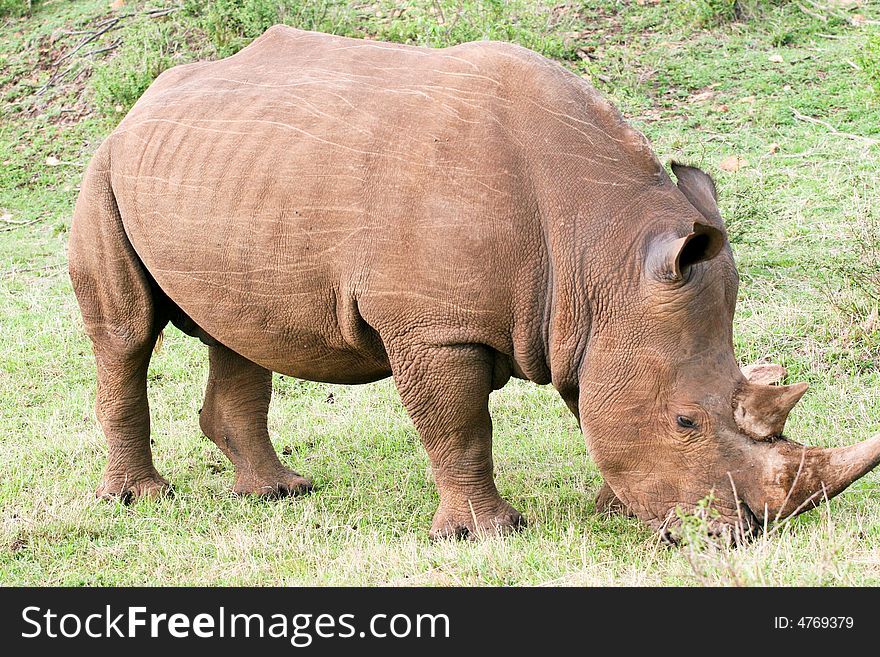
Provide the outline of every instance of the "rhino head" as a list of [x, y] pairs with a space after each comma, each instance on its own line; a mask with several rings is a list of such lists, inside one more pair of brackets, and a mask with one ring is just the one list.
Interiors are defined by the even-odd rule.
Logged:
[[618, 299], [594, 297], [591, 333], [578, 372], [577, 413], [592, 455], [611, 490], [629, 510], [653, 528], [666, 532], [676, 521], [676, 509], [690, 511], [710, 493], [718, 516], [712, 521], [713, 531], [735, 530], [736, 537], [750, 534], [763, 524], [801, 512], [837, 494], [880, 462], [880, 436], [850, 447], [831, 449], [801, 446], [783, 436], [787, 416], [807, 390], [807, 384], [774, 385], [786, 372], [774, 364], [740, 369], [733, 354], [732, 325], [739, 282], [711, 178], [698, 169], [672, 163], [678, 186], [666, 185], [665, 198], [654, 199], [650, 228], [628, 249], [621, 249], [616, 264], [594, 289]]

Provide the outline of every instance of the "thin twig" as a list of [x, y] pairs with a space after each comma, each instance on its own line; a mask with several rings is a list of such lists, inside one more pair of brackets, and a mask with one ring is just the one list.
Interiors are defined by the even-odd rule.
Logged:
[[[139, 14], [149, 16], [152, 18], [160, 17], [177, 11], [181, 8], [178, 7], [171, 7], [167, 8], [162, 8], [145, 10]], [[110, 23], [117, 21], [122, 20], [138, 15], [138, 12], [130, 12], [125, 14], [121, 14], [117, 16], [113, 16], [95, 24], [93, 28], [100, 28]]]
[[827, 12], [830, 15], [846, 20], [848, 17], [844, 14], [835, 11], [828, 6], [824, 6], [819, 4], [813, 0], [803, 0], [807, 3], [813, 7], [818, 10]]
[[[793, 511], [780, 522], [771, 529], [771, 533], [779, 528], [784, 526], [788, 521], [802, 512], [806, 508], [808, 504], [813, 504], [813, 506], [817, 506], [814, 502], [817, 497], [822, 493], [822, 491], [818, 491], [812, 494]], [[824, 490], [824, 482], [823, 484], [823, 492]]]
[[94, 49], [83, 54], [83, 57], [88, 57], [97, 54], [112, 50], [119, 46], [121, 42], [121, 36], [107, 46], [102, 48]]
[[[144, 15], [153, 18], [164, 16], [179, 10], [179, 7], [167, 7], [169, 8], [154, 9], [124, 14], [106, 19], [95, 24], [93, 30], [82, 30], [62, 32], [66, 34], [86, 34], [83, 38], [69, 51], [53, 62], [52, 67], [57, 68], [61, 63], [70, 58], [88, 44], [110, 31], [120, 28], [124, 19], [139, 15]], [[62, 71], [53, 73], [49, 80], [37, 91], [35, 95], [42, 95], [50, 86], [72, 70], [75, 64], [73, 64]], [[89, 56], [114, 49], [121, 41], [121, 37], [107, 47], [95, 49], [84, 55]]]
[[63, 77], [73, 69], [74, 69], [78, 62], [74, 62], [69, 66], [61, 71], [55, 72], [49, 79], [35, 94], [37, 96], [41, 95], [55, 82]]
[[10, 225], [15, 226], [20, 226], [28, 224], [32, 222], [25, 220], [16, 220], [9, 218], [4, 217], [0, 217], [0, 222]]
[[68, 36], [88, 34], [92, 34], [94, 30], [58, 30], [57, 34]]
[[93, 27], [96, 29], [102, 28], [106, 25], [117, 22], [121, 20], [129, 17], [133, 15], [132, 13], [117, 16], [113, 16], [97, 23]]
[[822, 490], [812, 494], [803, 502], [790, 514], [783, 519], [780, 524], [772, 528], [771, 533], [779, 527], [785, 526], [786, 523], [792, 518], [798, 515], [808, 504], [812, 504], [816, 508], [819, 504], [814, 501], [821, 495], [824, 496], [826, 503], [830, 501], [827, 493], [827, 489], [824, 482], [821, 482]]
[[[830, 6], [822, 6], [813, 0], [803, 0], [818, 10], [825, 11], [830, 15], [842, 20], [852, 23], [852, 19], [848, 14], [834, 11]], [[872, 20], [864, 20], [862, 24], [880, 24], [880, 21]]]
[[446, 33], [448, 37], [451, 36], [452, 31], [456, 25], [459, 21], [463, 12], [463, 0], [460, 0], [459, 4], [451, 21], [446, 28]]
[[436, 14], [439, 18], [439, 24], [445, 26], [446, 22], [443, 10], [438, 0], [433, 0], [432, 3], [435, 9]]
[[43, 221], [46, 217], [39, 217], [29, 221], [18, 222], [14, 222], [6, 220], [6, 223], [13, 224], [11, 225], [0, 228], [0, 232], [8, 232], [37, 223]]
[[83, 38], [74, 48], [62, 56], [51, 65], [57, 66], [62, 62], [67, 59], [80, 50], [84, 46], [93, 41], [107, 32], [120, 27], [121, 17], [115, 19], [110, 23], [104, 27], [88, 36]]
[[807, 122], [823, 126], [833, 135], [859, 141], [863, 141], [870, 145], [875, 145], [880, 144], [880, 140], [867, 137], [850, 133], [843, 132], [838, 130], [828, 122], [812, 117], [804, 115], [799, 112], [794, 108], [790, 108], [796, 119]]
[[[741, 510], [740, 500], [734, 481], [730, 472], [727, 473], [731, 485], [737, 512], [738, 520], [738, 526], [740, 534], [740, 544], [746, 543], [745, 525]], [[752, 529], [750, 525], [750, 532]]]
[[470, 499], [468, 499], [468, 504], [474, 524], [474, 533], [475, 535], [479, 532], [479, 527], [477, 517], [473, 506]]
[[58, 263], [55, 263], [39, 267], [31, 267], [19, 269], [15, 268], [2, 272], [2, 277], [9, 277], [14, 276], [20, 273], [26, 273], [43, 271], [47, 271], [64, 266], [68, 263], [65, 262]]
[[745, 586], [745, 584], [737, 572], [733, 562], [731, 559], [731, 553], [729, 549], [725, 549], [720, 547], [721, 559], [724, 564], [727, 571], [732, 580], [733, 584], [737, 587], [741, 588]]
[[699, 581], [702, 586], [706, 587], [710, 586], [710, 582], [698, 567], [692, 558], [693, 548], [689, 544], [684, 551], [685, 558], [692, 571]]
[[793, 481], [783, 502], [774, 519], [774, 524], [778, 521], [783, 511], [787, 505], [793, 493], [803, 469], [807, 448], [803, 447], [799, 466]]
[[170, 7], [168, 8], [163, 8], [147, 10], [143, 11], [142, 14], [147, 15], [154, 18], [166, 15], [177, 11], [181, 8], [177, 7]]
[[798, 8], [804, 13], [820, 20], [824, 22], [828, 22], [828, 18], [825, 16], [814, 12], [808, 9], [799, 3], [795, 3]]

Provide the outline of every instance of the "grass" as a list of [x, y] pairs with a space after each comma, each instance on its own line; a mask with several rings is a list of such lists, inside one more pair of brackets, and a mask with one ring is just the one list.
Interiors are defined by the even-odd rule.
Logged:
[[[116, 9], [99, 0], [23, 2], [1, 0], [0, 5], [0, 410], [0, 584], [376, 584], [880, 585], [880, 473], [871, 473], [838, 498], [737, 550], [714, 545], [692, 529], [685, 547], [668, 548], [636, 520], [596, 516], [592, 501], [602, 481], [574, 421], [552, 388], [514, 382], [492, 396], [498, 488], [531, 522], [516, 536], [475, 542], [430, 543], [426, 535], [437, 500], [426, 457], [390, 381], [355, 388], [278, 378], [269, 420], [273, 440], [287, 463], [313, 477], [318, 489], [308, 498], [267, 502], [232, 497], [230, 465], [198, 430], [197, 416], [207, 375], [206, 348], [172, 329], [149, 371], [156, 467], [175, 485], [175, 497], [126, 507], [93, 500], [107, 454], [94, 414], [94, 363], [65, 271], [67, 233], [81, 173], [98, 144], [159, 71], [177, 63], [230, 54], [277, 20], [313, 29], [436, 46], [482, 38], [513, 40], [538, 50], [593, 81], [652, 141], [663, 162], [676, 157], [703, 167], [715, 176], [742, 280], [735, 332], [740, 361], [773, 360], [813, 386], [788, 423], [791, 435], [806, 443], [830, 446], [849, 444], [880, 431], [880, 322], [877, 318], [880, 146], [839, 133], [880, 140], [880, 91], [876, 90], [879, 5], [875, 2], [614, 2], [571, 3], [479, 0], [362, 4], [278, 1], [129, 3]], [[119, 23], [57, 66], [52, 65], [84, 37], [73, 33], [115, 18]], [[747, 162], [736, 172], [723, 171], [718, 164], [734, 154]], [[840, 133], [796, 117], [821, 119]], [[175, 8], [165, 15], [142, 11]]]

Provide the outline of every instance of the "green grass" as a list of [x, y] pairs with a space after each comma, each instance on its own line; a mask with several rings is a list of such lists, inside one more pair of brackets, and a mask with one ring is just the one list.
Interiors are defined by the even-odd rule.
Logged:
[[877, 31], [869, 37], [858, 59], [860, 65], [870, 79], [878, 93], [880, 93], [880, 31]]
[[[94, 414], [94, 363], [65, 271], [67, 233], [80, 177], [94, 149], [159, 71], [177, 63], [231, 54], [277, 19], [311, 29], [437, 46], [484, 38], [512, 40], [534, 48], [593, 81], [652, 141], [663, 162], [676, 157], [703, 167], [715, 176], [742, 280], [735, 330], [737, 355], [743, 363], [768, 358], [813, 386], [788, 423], [791, 435], [808, 444], [845, 445], [880, 431], [880, 279], [876, 257], [880, 234], [880, 146], [839, 133], [880, 140], [880, 94], [876, 80], [878, 2], [614, 2], [569, 3], [484, 0], [364, 3], [269, 1], [131, 3], [112, 11], [106, 1], [43, 0], [32, 4], [0, 0], [0, 464], [0, 584], [428, 584], [779, 584], [880, 585], [880, 473], [871, 473], [829, 504], [779, 527], [747, 546], [732, 550], [703, 542], [690, 524], [688, 545], [669, 549], [636, 520], [596, 516], [592, 501], [602, 481], [575, 423], [553, 389], [515, 382], [492, 396], [498, 488], [531, 522], [518, 535], [476, 542], [431, 543], [426, 535], [437, 500], [426, 456], [390, 382], [352, 388], [278, 378], [269, 420], [272, 437], [286, 463], [314, 478], [317, 488], [309, 498], [268, 502], [233, 497], [231, 466], [198, 429], [197, 415], [207, 375], [206, 349], [172, 329], [149, 371], [156, 467], [175, 485], [175, 497], [123, 507], [93, 500], [107, 454]], [[170, 14], [130, 16], [56, 67], [52, 63], [76, 46], [83, 35], [68, 34], [135, 11], [181, 6]], [[748, 161], [738, 172], [724, 172], [718, 164], [732, 154]], [[825, 121], [839, 134], [797, 115]]]
[[31, 11], [33, 2], [26, 0], [0, 0], [0, 17], [10, 16], [15, 17], [26, 15]]

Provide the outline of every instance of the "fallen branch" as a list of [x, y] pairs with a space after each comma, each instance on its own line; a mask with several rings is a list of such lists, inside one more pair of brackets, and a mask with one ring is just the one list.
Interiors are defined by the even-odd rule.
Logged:
[[97, 54], [112, 50], [116, 48], [120, 45], [121, 41], [121, 36], [107, 46], [102, 48], [94, 49], [83, 54], [83, 56], [86, 57]]
[[[92, 30], [86, 30], [64, 31], [63, 34], [81, 34], [85, 35], [73, 48], [53, 62], [51, 66], [56, 69], [61, 64], [69, 59], [87, 45], [108, 32], [122, 27], [122, 21], [135, 16], [142, 15], [156, 18], [170, 14], [179, 10], [178, 6], [158, 9], [152, 9], [139, 12], [133, 12], [105, 19], [95, 24]], [[53, 84], [71, 71], [75, 63], [60, 72], [56, 71], [42, 87], [34, 94], [40, 96]], [[121, 37], [108, 46], [91, 50], [83, 56], [90, 56], [116, 48], [121, 42]]]
[[840, 131], [827, 122], [816, 118], [804, 115], [799, 112], [794, 108], [790, 108], [796, 119], [825, 127], [833, 135], [853, 140], [862, 141], [870, 145], [875, 145], [880, 144], [880, 139], [875, 139], [850, 133]]
[[43, 271], [47, 271], [64, 266], [68, 263], [65, 262], [61, 262], [39, 267], [31, 267], [18, 269], [14, 268], [2, 272], [2, 277], [11, 277], [21, 273], [26, 273]]
[[101, 36], [107, 32], [121, 27], [120, 23], [123, 17], [117, 17], [104, 27], [83, 38], [76, 46], [58, 59], [51, 65], [57, 67], [59, 64], [73, 55], [83, 47]]
[[70, 36], [87, 34], [91, 34], [94, 30], [57, 30], [57, 34], [66, 36]]
[[4, 223], [11, 224], [0, 228], [0, 232], [8, 232], [34, 224], [43, 221], [46, 217], [39, 217], [29, 221], [22, 221], [4, 220]]
[[75, 67], [77, 63], [75, 62], [61, 71], [56, 71], [47, 81], [35, 94], [37, 96], [41, 95], [55, 82], [63, 77], [68, 73]]
[[162, 8], [146, 10], [140, 13], [153, 17], [157, 17], [166, 15], [178, 11], [180, 7], [170, 7], [168, 8]]
[[799, 3], [795, 3], [798, 8], [804, 13], [820, 20], [823, 22], [827, 22], [828, 18], [821, 14], [812, 11], [808, 9]]
[[28, 221], [24, 220], [15, 220], [10, 218], [6, 218], [6, 216], [0, 218], [0, 222], [10, 225], [17, 226], [25, 225], [29, 223]]
[[445, 25], [446, 22], [443, 10], [438, 0], [432, 0], [432, 4], [434, 9], [435, 14], [440, 25]]
[[[848, 23], [854, 24], [851, 16], [844, 12], [835, 11], [829, 6], [824, 6], [819, 4], [813, 0], [803, 0], [817, 10], [827, 12], [829, 16], [832, 16]], [[798, 2], [798, 7], [806, 13], [817, 17], [827, 23], [827, 18], [821, 16], [813, 13], [807, 10], [801, 5]], [[864, 20], [859, 24], [870, 24], [868, 25], [880, 24], [880, 21], [874, 20]]]
[[[831, 7], [818, 4], [815, 0], [803, 0], [817, 10], [826, 12], [830, 15], [840, 19], [847, 20], [848, 17], [844, 14], [834, 11]], [[827, 21], [827, 18], [823, 18], [822, 20]]]

